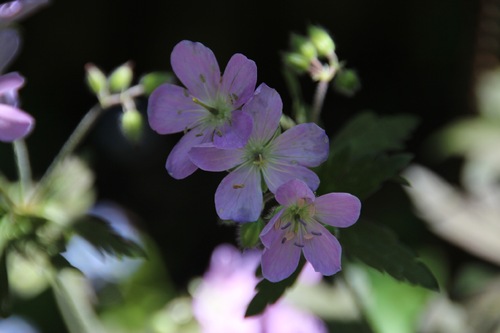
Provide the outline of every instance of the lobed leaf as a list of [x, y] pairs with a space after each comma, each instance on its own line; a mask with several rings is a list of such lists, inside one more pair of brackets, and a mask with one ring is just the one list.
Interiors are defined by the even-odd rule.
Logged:
[[439, 287], [437, 280], [428, 268], [423, 263], [419, 261], [415, 253], [399, 242], [395, 233], [391, 230], [381, 225], [365, 221], [360, 221], [353, 226], [347, 229], [341, 231], [342, 243], [344, 253], [360, 260], [366, 264], [382, 272], [386, 272], [394, 278], [400, 281], [405, 281], [415, 285], [421, 286], [431, 290], [438, 291]]

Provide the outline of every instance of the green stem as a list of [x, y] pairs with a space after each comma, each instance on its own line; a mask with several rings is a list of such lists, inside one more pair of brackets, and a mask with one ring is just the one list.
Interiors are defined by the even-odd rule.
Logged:
[[27, 147], [24, 140], [17, 140], [13, 142], [14, 150], [20, 183], [20, 188], [22, 201], [24, 201], [26, 190], [30, 188], [32, 184], [32, 176], [28, 152]]
[[55, 168], [71, 154], [73, 153], [76, 148], [82, 141], [88, 133], [104, 110], [100, 105], [94, 105], [82, 119], [71, 135], [65, 143], [58, 154], [54, 159], [40, 181], [33, 194], [30, 198], [32, 200], [41, 194], [46, 190], [48, 181]]
[[322, 80], [318, 82], [314, 96], [311, 114], [311, 121], [317, 124], [319, 124], [320, 116], [327, 90], [328, 90], [329, 81], [324, 81]]
[[101, 324], [92, 306], [90, 299], [90, 291], [84, 277], [78, 272], [72, 269], [64, 269], [62, 270], [53, 272], [50, 280], [58, 306], [67, 328], [70, 333], [103, 333], [104, 329]]

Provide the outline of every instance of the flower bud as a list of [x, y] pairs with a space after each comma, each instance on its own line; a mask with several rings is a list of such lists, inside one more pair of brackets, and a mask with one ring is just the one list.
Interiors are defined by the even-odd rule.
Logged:
[[106, 77], [100, 69], [91, 63], [90, 63], [85, 66], [86, 74], [86, 78], [87, 84], [92, 92], [96, 94], [96, 95], [100, 95], [106, 88], [107, 82]]
[[295, 70], [299, 73], [302, 73], [307, 72], [310, 66], [310, 60], [298, 53], [286, 53], [284, 56], [284, 60], [285, 64], [289, 66]]
[[333, 54], [335, 50], [335, 45], [333, 40], [327, 31], [321, 27], [317, 26], [309, 26], [308, 31], [309, 37], [311, 41], [315, 47], [319, 55], [324, 56], [329, 56]]
[[293, 51], [297, 52], [309, 61], [317, 57], [317, 51], [314, 44], [308, 39], [302, 36], [294, 34], [292, 34], [291, 37], [291, 44]]
[[341, 69], [337, 74], [334, 81], [333, 80], [334, 88], [336, 91], [349, 97], [353, 96], [356, 92], [360, 90], [361, 86], [361, 83], [358, 76], [354, 70], [350, 69]]
[[126, 111], [122, 114], [121, 121], [121, 130], [125, 137], [133, 143], [137, 143], [140, 139], [142, 135], [143, 129], [143, 119], [142, 115], [136, 109], [131, 109]]
[[108, 81], [111, 92], [120, 92], [130, 87], [133, 77], [132, 65], [129, 61], [114, 70], [109, 77]]
[[144, 91], [146, 95], [150, 95], [157, 87], [164, 83], [169, 83], [173, 82], [173, 77], [171, 73], [165, 72], [152, 72], [145, 75], [140, 79], [140, 83], [143, 87]]

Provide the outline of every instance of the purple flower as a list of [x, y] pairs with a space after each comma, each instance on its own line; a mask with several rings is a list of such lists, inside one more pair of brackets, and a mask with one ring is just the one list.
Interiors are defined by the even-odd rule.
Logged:
[[215, 199], [216, 210], [220, 218], [242, 222], [257, 221], [263, 208], [263, 201], [262, 176], [270, 191], [275, 193], [278, 187], [289, 180], [297, 178], [303, 180], [310, 187], [315, 190], [319, 185], [319, 177], [307, 167], [316, 167], [327, 159], [329, 147], [328, 138], [324, 131], [315, 124], [311, 123], [297, 125], [279, 135], [279, 123], [282, 112], [282, 103], [280, 95], [273, 89], [263, 84], [256, 90], [254, 97], [243, 106], [243, 111], [252, 114], [254, 124], [252, 132], [246, 146], [239, 149], [220, 149], [209, 143], [193, 147], [189, 154], [194, 164], [203, 170], [216, 171], [232, 170], [222, 181], [216, 190]]
[[21, 19], [30, 14], [41, 6], [49, 3], [49, 0], [15, 0], [0, 5], [0, 27]]
[[22, 138], [31, 132], [34, 124], [34, 119], [29, 115], [16, 107], [17, 101], [17, 91], [24, 83], [24, 78], [17, 73], [13, 72], [0, 76], [0, 141], [9, 142]]
[[0, 30], [0, 73], [2, 73], [6, 67], [10, 64], [14, 57], [17, 53], [20, 43], [20, 38], [18, 32], [14, 29], [8, 29]]
[[321, 223], [327, 224], [336, 227], [348, 227], [356, 222], [360, 214], [361, 203], [357, 197], [347, 193], [329, 193], [316, 198], [307, 184], [299, 180], [292, 180], [279, 187], [275, 196], [282, 209], [273, 217], [262, 231], [260, 235], [261, 240], [265, 247], [262, 257], [262, 272], [264, 277], [270, 281], [275, 282], [280, 281], [290, 276], [297, 267], [302, 251], [308, 263], [309, 261], [316, 271], [328, 276], [337, 273], [341, 268], [341, 247], [338, 241]]
[[[222, 244], [215, 249], [212, 255], [209, 270], [204, 274], [203, 279], [194, 292], [193, 299], [193, 314], [201, 327], [201, 331], [205, 333], [260, 333], [269, 332], [278, 333], [282, 332], [311, 333], [327, 333], [326, 325], [318, 318], [310, 313], [288, 304], [285, 298], [270, 306], [261, 315], [244, 318], [246, 310], [255, 293], [255, 288], [259, 280], [255, 277], [255, 271], [259, 263], [260, 251], [253, 250], [242, 253], [232, 245]], [[297, 283], [301, 283], [301, 277]]]
[[171, 176], [177, 179], [185, 178], [194, 172], [197, 168], [188, 157], [188, 152], [193, 146], [206, 142], [213, 142], [214, 146], [221, 148], [238, 148], [245, 145], [251, 133], [253, 121], [250, 115], [240, 110], [243, 104], [248, 101], [253, 94], [256, 84], [257, 72], [255, 63], [241, 54], [236, 54], [231, 57], [222, 76], [216, 59], [212, 51], [201, 43], [184, 40], [177, 44], [172, 51], [171, 58], [172, 69], [186, 88], [170, 84], [161, 85], [150, 96], [148, 107], [148, 117], [151, 128], [160, 134], [169, 134], [183, 131], [185, 134], [173, 149], [167, 158], [166, 167]]

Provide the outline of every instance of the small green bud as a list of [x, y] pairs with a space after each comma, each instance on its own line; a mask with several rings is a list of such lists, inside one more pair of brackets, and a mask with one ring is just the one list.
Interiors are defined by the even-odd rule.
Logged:
[[243, 248], [252, 248], [258, 245], [260, 240], [259, 236], [265, 225], [262, 219], [260, 218], [256, 222], [241, 224], [239, 230], [239, 245]]
[[296, 53], [286, 53], [284, 56], [284, 60], [285, 64], [289, 66], [295, 70], [299, 73], [302, 73], [307, 72], [310, 66], [310, 61], [306, 58], [300, 54]]
[[333, 86], [336, 91], [349, 97], [353, 96], [356, 92], [360, 90], [361, 86], [360, 80], [357, 74], [354, 70], [350, 69], [342, 69], [337, 73], [334, 81], [333, 82]]
[[137, 143], [140, 139], [142, 135], [143, 131], [143, 119], [142, 115], [136, 109], [131, 109], [126, 111], [122, 114], [121, 121], [121, 130], [125, 137], [133, 143]]
[[144, 91], [146, 95], [150, 95], [157, 87], [164, 83], [170, 83], [174, 81], [173, 76], [171, 73], [167, 72], [152, 72], [145, 75], [140, 79], [140, 83], [143, 87]]
[[291, 44], [293, 51], [298, 53], [308, 60], [309, 61], [317, 57], [318, 54], [314, 44], [307, 38], [300, 35], [292, 34], [291, 37]]
[[129, 61], [114, 70], [109, 77], [108, 81], [111, 92], [120, 92], [125, 90], [130, 87], [133, 77], [132, 65]]
[[319, 55], [324, 56], [329, 56], [333, 54], [335, 50], [335, 45], [333, 40], [327, 31], [321, 27], [317, 26], [309, 26], [308, 31], [309, 37], [316, 49]]
[[97, 95], [99, 95], [106, 89], [107, 83], [106, 77], [100, 69], [91, 63], [85, 65], [87, 86], [88, 85], [91, 91]]

